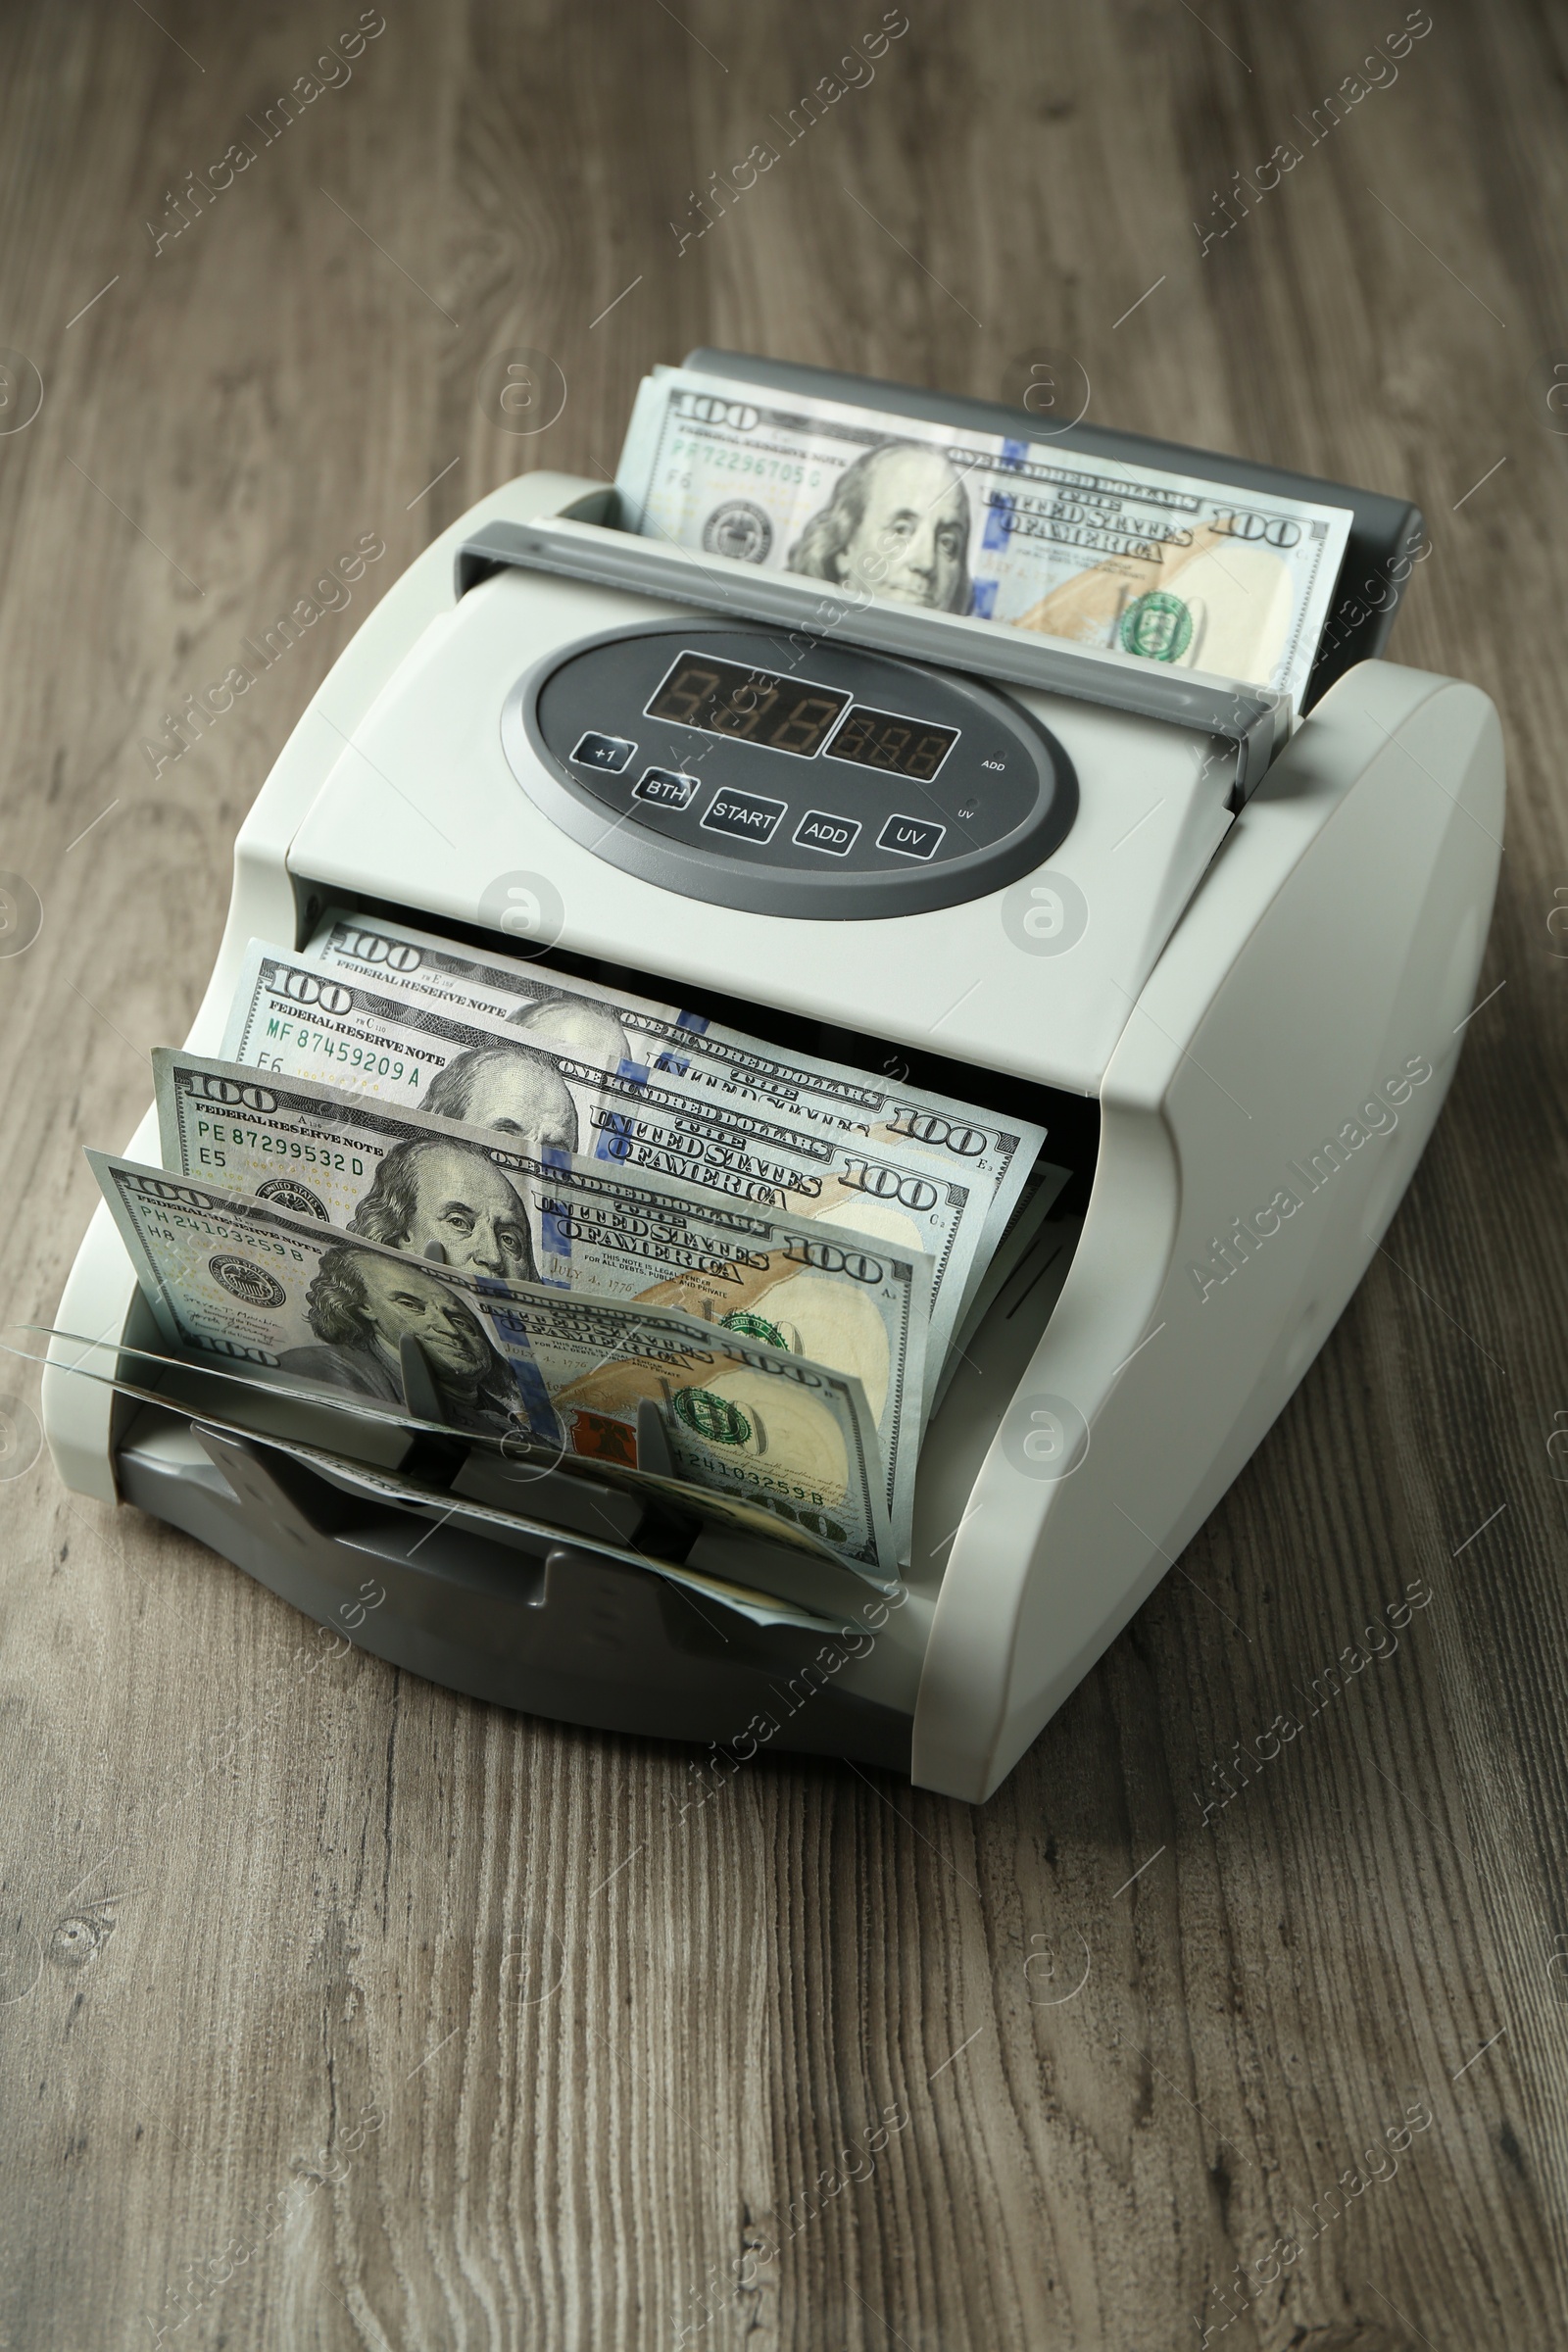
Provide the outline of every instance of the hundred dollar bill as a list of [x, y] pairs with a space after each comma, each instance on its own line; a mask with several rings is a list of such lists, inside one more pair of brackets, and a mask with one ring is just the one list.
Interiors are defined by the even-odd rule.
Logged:
[[943, 1356], [995, 1206], [994, 1189], [972, 1183], [969, 1160], [955, 1152], [951, 1169], [910, 1167], [894, 1139], [885, 1145], [849, 1133], [814, 1129], [683, 1086], [680, 1073], [660, 1070], [642, 1080], [531, 1038], [499, 1014], [448, 1008], [412, 990], [393, 991], [299, 953], [251, 942], [241, 973], [220, 1057], [288, 1076], [318, 1079], [515, 1137], [548, 1161], [581, 1152], [645, 1180], [675, 1181], [875, 1239], [901, 1254], [922, 1250], [932, 1273], [926, 1376]]
[[923, 1255], [901, 1257], [868, 1238], [682, 1186], [639, 1182], [612, 1161], [549, 1163], [517, 1140], [311, 1080], [287, 1080], [245, 1066], [160, 1048], [152, 1057], [164, 1166], [225, 1191], [239, 1191], [489, 1282], [546, 1284], [624, 1303], [673, 1309], [858, 1377], [877, 1427], [897, 1548], [907, 1557], [931, 1276]]
[[[551, 1053], [566, 1053], [639, 1085], [651, 1079], [691, 1099], [820, 1134], [864, 1137], [888, 1157], [940, 1181], [956, 1171], [970, 1192], [985, 1199], [984, 1216], [963, 1301], [1022, 1197], [1047, 1131], [1028, 1122], [1001, 1120], [986, 1110], [840, 1064], [785, 1052], [710, 1021], [699, 1011], [658, 1004], [496, 953], [475, 951], [381, 917], [367, 921], [335, 908], [326, 914], [305, 953], [373, 985], [383, 979], [465, 1014], [499, 1015]], [[894, 1202], [864, 1201], [860, 1227], [906, 1249], [919, 1246]], [[600, 1148], [612, 1149], [612, 1129]]]
[[397, 1408], [407, 1396], [409, 1346], [421, 1366], [448, 1428], [556, 1446], [564, 1457], [637, 1471], [654, 1492], [663, 1488], [639, 1457], [639, 1407], [652, 1407], [668, 1465], [662, 1482], [747, 1505], [788, 1531], [800, 1530], [848, 1567], [880, 1582], [896, 1574], [874, 1427], [858, 1380], [683, 1314], [600, 1301], [536, 1286], [482, 1283], [463, 1269], [426, 1262], [245, 1196], [91, 1151], [88, 1155], [164, 1337], [177, 1352], [226, 1361]]
[[642, 382], [616, 478], [624, 528], [943, 612], [985, 617], [1092, 646], [1204, 670], [1301, 698], [1330, 610], [1352, 519], [1348, 510], [1084, 454], [1048, 439], [975, 431], [666, 368]]

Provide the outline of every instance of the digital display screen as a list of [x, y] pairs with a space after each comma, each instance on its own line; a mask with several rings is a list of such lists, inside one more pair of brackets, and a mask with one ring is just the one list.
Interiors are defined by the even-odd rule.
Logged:
[[851, 710], [829, 748], [826, 756], [923, 782], [932, 779], [958, 739], [959, 730], [857, 705]]
[[645, 709], [647, 716], [723, 736], [746, 740], [802, 758], [813, 758], [853, 698], [851, 694], [703, 655], [682, 652]]

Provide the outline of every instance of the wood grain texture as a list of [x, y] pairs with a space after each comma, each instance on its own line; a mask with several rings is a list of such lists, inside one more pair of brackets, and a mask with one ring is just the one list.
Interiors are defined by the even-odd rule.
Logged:
[[[636, 379], [698, 341], [753, 348], [981, 395], [1017, 394], [1030, 352], [1067, 351], [1090, 374], [1095, 417], [1416, 496], [1433, 531], [1394, 650], [1495, 697], [1510, 746], [1510, 822], [1496, 920], [1455, 1091], [1385, 1250], [1291, 1408], [1191, 1551], [988, 1807], [975, 1811], [846, 1767], [760, 1759], [695, 1810], [683, 1753], [505, 1716], [341, 1650], [262, 1590], [157, 1523], [67, 1498], [45, 1458], [1, 1484], [0, 2343], [14, 2347], [763, 2347], [1459, 2352], [1568, 2341], [1568, 1961], [1563, 1719], [1568, 1393], [1564, 1055], [1568, 881], [1563, 767], [1568, 416], [1547, 407], [1550, 364], [1568, 356], [1568, 24], [1539, 0], [1433, 4], [1431, 32], [1312, 143], [1310, 119], [1403, 9], [1169, 0], [907, 2], [911, 29], [701, 238], [691, 197], [747, 154], [882, 12], [593, 0], [385, 0], [386, 30], [270, 145], [246, 129], [358, 10], [14, 0], [0, 24], [0, 338], [42, 370], [42, 412], [0, 443], [0, 863], [38, 892], [42, 933], [0, 966], [0, 1310], [17, 1323], [50, 1318], [93, 1197], [79, 1146], [122, 1142], [149, 1098], [148, 1046], [183, 1036], [218, 945], [234, 829], [308, 696], [368, 608], [435, 530], [521, 464], [611, 472]], [[153, 775], [142, 742], [365, 530], [388, 556], [181, 760]], [[570, 396], [547, 434], [514, 440], [480, 407], [485, 361], [516, 345], [554, 354]], [[167, 194], [249, 135], [255, 162], [158, 251]], [[1217, 194], [1292, 139], [1301, 161], [1204, 253]], [[1428, 1598], [1334, 1698], [1312, 1682], [1417, 1582]], [[1354, 2195], [1341, 2178], [1393, 2132], [1398, 2166]]]

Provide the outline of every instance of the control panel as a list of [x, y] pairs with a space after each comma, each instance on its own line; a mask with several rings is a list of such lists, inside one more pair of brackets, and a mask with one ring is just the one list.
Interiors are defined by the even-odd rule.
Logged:
[[695, 619], [636, 625], [561, 650], [517, 682], [503, 709], [502, 743], [516, 778], [564, 830], [612, 863], [684, 895], [763, 912], [852, 919], [903, 914], [986, 895], [1043, 864], [1068, 832], [1077, 807], [1072, 763], [1049, 730], [1005, 694], [956, 673], [763, 624], [720, 625]]

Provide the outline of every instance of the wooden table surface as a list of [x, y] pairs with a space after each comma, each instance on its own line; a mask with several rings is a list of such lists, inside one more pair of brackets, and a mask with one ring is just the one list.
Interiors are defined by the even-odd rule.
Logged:
[[[0, 30], [1, 865], [36, 893], [42, 930], [0, 963], [0, 1303], [12, 1323], [49, 1320], [94, 1198], [81, 1145], [121, 1146], [149, 1099], [148, 1047], [184, 1036], [220, 938], [234, 830], [309, 695], [368, 609], [432, 534], [521, 465], [611, 472], [637, 379], [703, 341], [972, 393], [1015, 398], [1043, 348], [1087, 371], [1095, 418], [1414, 496], [1433, 536], [1393, 651], [1493, 694], [1508, 740], [1511, 809], [1496, 919], [1453, 1096], [1375, 1268], [1274, 1432], [1186, 1557], [989, 1805], [975, 1810], [842, 1765], [761, 1759], [682, 1820], [683, 1752], [505, 1715], [324, 1643], [279, 1600], [158, 1523], [70, 1497], [34, 1445], [35, 1376], [15, 1367], [2, 1514], [0, 2345], [76, 2352], [143, 2345], [474, 2347], [1252, 2347], [1380, 2352], [1563, 2344], [1568, 2127], [1564, 1526], [1568, 1480], [1563, 1051], [1568, 965], [1564, 665], [1568, 329], [1568, 19], [1533, 0], [1282, 10], [1253, 0], [907, 1], [907, 25], [789, 148], [780, 123], [882, 12], [609, 0], [395, 0], [285, 128], [266, 112], [358, 18], [306, 4], [13, 0]], [[204, 739], [155, 776], [143, 743], [365, 532], [388, 554]], [[552, 354], [569, 394], [549, 431], [518, 440], [483, 406], [486, 362], [517, 346]], [[1426, 1597], [1298, 1737], [1259, 1763], [1266, 1726], [1413, 1586]], [[695, 197], [766, 139], [781, 161], [700, 236]], [[1263, 194], [1255, 171], [1285, 141], [1300, 160]], [[254, 160], [215, 191], [231, 141]]]

